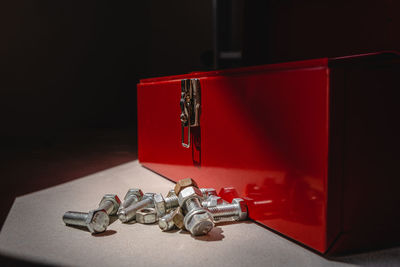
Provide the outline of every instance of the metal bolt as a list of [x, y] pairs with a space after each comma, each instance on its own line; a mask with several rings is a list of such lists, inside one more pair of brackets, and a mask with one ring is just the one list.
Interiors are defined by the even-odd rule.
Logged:
[[117, 195], [113, 194], [108, 194], [104, 195], [100, 203], [99, 204], [99, 208], [97, 209], [103, 210], [101, 209], [105, 210], [108, 215], [115, 215], [117, 212], [119, 208], [121, 202]]
[[189, 187], [193, 187], [198, 188], [198, 186], [195, 180], [191, 178], [184, 178], [186, 179], [182, 179], [177, 182], [174, 188], [174, 191], [176, 195], [179, 195], [180, 191], [184, 189], [185, 188]]
[[243, 199], [238, 198], [234, 198], [231, 204], [224, 204], [218, 205], [214, 207], [209, 207], [207, 208], [213, 217], [214, 222], [230, 221], [234, 221], [245, 220], [247, 217], [247, 208], [246, 204]]
[[157, 210], [157, 215], [160, 217], [164, 216], [167, 212], [169, 210], [173, 208], [175, 208], [179, 206], [178, 198], [175, 194], [165, 198], [160, 194], [156, 194], [154, 197], [154, 201], [156, 212]]
[[125, 223], [135, 219], [137, 211], [144, 208], [154, 208], [154, 193], [147, 193], [142, 197], [144, 198], [140, 201], [131, 205], [124, 209], [121, 209], [118, 213], [119, 220], [120, 220]]
[[219, 196], [211, 195], [206, 200], [202, 201], [202, 206], [205, 208], [213, 207], [224, 204], [224, 200], [220, 197]]
[[208, 233], [214, 226], [213, 219], [210, 213], [205, 209], [201, 206], [202, 194], [200, 190], [194, 186], [190, 186], [180, 190], [178, 197], [180, 207], [182, 207], [184, 212], [186, 215], [184, 218], [184, 225], [187, 230], [193, 235], [204, 235]]
[[[178, 198], [176, 195], [174, 190], [172, 190], [168, 192], [167, 197], [164, 198], [161, 194], [156, 194], [154, 198], [155, 203], [155, 207], [158, 215], [160, 217], [164, 216], [167, 212], [167, 211], [171, 209], [176, 208], [179, 206]], [[210, 197], [211, 196], [216, 196], [216, 190], [212, 188], [199, 188], [202, 193], [203, 198], [206, 199]]]
[[175, 191], [176, 190], [172, 189], [170, 190], [169, 190], [166, 197], [175, 196], [176, 196]]
[[63, 220], [66, 225], [84, 226], [88, 228], [91, 233], [97, 233], [104, 232], [109, 224], [109, 217], [105, 210], [96, 209], [98, 210], [93, 210], [88, 212], [88, 213], [68, 211], [63, 216]]
[[212, 196], [217, 196], [217, 194], [216, 189], [212, 188], [200, 188], [200, 190], [202, 193], [204, 199], [206, 199], [211, 196], [214, 195]]
[[141, 189], [135, 188], [133, 188], [128, 190], [120, 207], [119, 210], [126, 208], [134, 203], [139, 202], [143, 197], [143, 193]]
[[171, 230], [175, 228], [175, 224], [173, 218], [176, 213], [177, 213], [177, 209], [176, 209], [171, 212], [160, 218], [159, 219], [159, 226], [162, 231], [167, 231]]

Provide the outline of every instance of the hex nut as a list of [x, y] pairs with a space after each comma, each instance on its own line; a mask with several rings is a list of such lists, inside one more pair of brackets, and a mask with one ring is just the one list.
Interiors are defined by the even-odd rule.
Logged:
[[88, 215], [86, 221], [87, 227], [91, 233], [99, 233], [104, 232], [107, 228], [109, 224], [109, 217], [105, 210], [101, 209], [95, 209], [97, 210], [92, 210], [88, 212]]
[[111, 211], [109, 215], [113, 215], [116, 214], [120, 206], [121, 202], [119, 198], [116, 194], [105, 194], [102, 199], [99, 205], [99, 207], [103, 205], [103, 203], [107, 201], [111, 201], [113, 204], [113, 210]]
[[161, 217], [166, 214], [166, 204], [164, 199], [162, 195], [160, 194], [155, 194], [154, 197], [154, 203], [156, 212], [158, 217]]
[[156, 222], [157, 221], [157, 217], [156, 210], [153, 208], [145, 208], [138, 210], [136, 213], [136, 220], [138, 223], [145, 224], [151, 224]]
[[243, 199], [239, 198], [234, 198], [232, 201], [232, 203], [238, 204], [240, 208], [240, 210], [238, 216], [238, 220], [244, 220], [246, 219], [248, 214], [247, 205], [245, 201]]
[[198, 186], [194, 179], [190, 178], [184, 178], [186, 179], [182, 179], [177, 182], [174, 189], [175, 194], [178, 196], [182, 189], [189, 187], [194, 187], [198, 188]]
[[185, 229], [184, 222], [184, 216], [181, 208], [179, 206], [176, 211], [174, 213], [172, 218], [175, 225], [176, 226], [180, 229]]
[[178, 197], [179, 206], [183, 207], [185, 202], [189, 199], [194, 198], [198, 198], [201, 203], [202, 198], [202, 194], [200, 190], [198, 188], [191, 186], [192, 187], [187, 187], [181, 190]]

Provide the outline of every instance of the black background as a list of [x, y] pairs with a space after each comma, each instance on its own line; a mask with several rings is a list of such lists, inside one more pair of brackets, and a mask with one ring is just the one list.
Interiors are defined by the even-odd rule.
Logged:
[[[15, 197], [136, 159], [136, 85], [140, 78], [186, 73], [191, 71], [212, 69], [213, 33], [212, 1], [3, 1], [0, 5], [0, 123], [1, 167], [0, 188], [3, 200], [0, 211], [1, 226]], [[400, 50], [400, 15], [400, 2], [393, 0], [365, 1], [355, 0], [317, 1], [270, 0], [266, 1], [241, 1], [241, 18], [239, 35], [235, 37], [244, 53], [239, 65], [252, 65], [324, 57], [331, 57], [385, 50]], [[226, 21], [222, 18], [218, 18], [229, 26], [235, 21]], [[225, 38], [220, 31], [218, 38]]]

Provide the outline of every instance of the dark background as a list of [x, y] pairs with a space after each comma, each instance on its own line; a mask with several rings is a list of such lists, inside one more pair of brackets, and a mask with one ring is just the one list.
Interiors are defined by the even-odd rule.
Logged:
[[[3, 1], [0, 5], [0, 130], [1, 159], [0, 185], [2, 204], [0, 208], [0, 226], [2, 225], [15, 197], [70, 180], [113, 166], [136, 159], [136, 84], [142, 78], [184, 73], [196, 70], [204, 70], [326, 57], [332, 57], [386, 50], [400, 50], [400, 15], [400, 2], [394, 0], [364, 1], [358, 0], [300, 1], [286, 0], [250, 1], [226, 1], [220, 0], [177, 1]], [[223, 56], [224, 52], [234, 52], [234, 56]]]

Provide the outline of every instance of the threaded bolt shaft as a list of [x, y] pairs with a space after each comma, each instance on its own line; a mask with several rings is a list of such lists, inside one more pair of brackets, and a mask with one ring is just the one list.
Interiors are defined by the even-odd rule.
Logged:
[[109, 217], [104, 209], [98, 209], [87, 212], [89, 213], [77, 212], [69, 211], [64, 214], [62, 219], [66, 225], [84, 226], [88, 228], [91, 233], [98, 233], [103, 232], [106, 230], [109, 223]]
[[247, 218], [247, 207], [245, 203], [242, 199], [237, 198], [236, 197], [231, 204], [223, 204], [212, 207], [207, 207], [208, 210], [211, 214], [213, 216], [214, 222], [221, 221], [234, 221], [243, 220]]
[[190, 199], [189, 199], [184, 203], [186, 212], [190, 212], [192, 210], [202, 208], [201, 204], [198, 198], [192, 198]]
[[215, 207], [209, 207], [208, 209], [214, 217], [222, 217], [237, 216], [238, 214], [239, 213], [237, 204], [225, 204], [223, 205], [219, 205]]
[[86, 220], [88, 219], [88, 214], [89, 213], [68, 211], [64, 214], [62, 220], [63, 218], [64, 223], [68, 225], [85, 226], [87, 226]]
[[150, 197], [142, 200], [131, 205], [126, 208], [119, 211], [118, 215], [119, 219], [123, 222], [127, 222], [135, 218], [136, 216], [136, 212], [141, 209], [144, 208], [150, 207], [154, 207], [154, 203], [153, 198], [151, 198]]
[[165, 198], [165, 205], [167, 209], [170, 209], [175, 208], [179, 206], [178, 197], [176, 195], [172, 195], [170, 196]]
[[173, 219], [174, 216], [176, 212], [176, 210], [172, 211], [174, 212], [171, 212], [160, 218], [159, 219], [159, 226], [162, 231], [167, 231], [172, 230], [175, 226]]
[[135, 195], [131, 195], [129, 196], [125, 199], [124, 200], [121, 205], [120, 208], [120, 210], [126, 208], [134, 203], [138, 202], [139, 200], [139, 198]]

